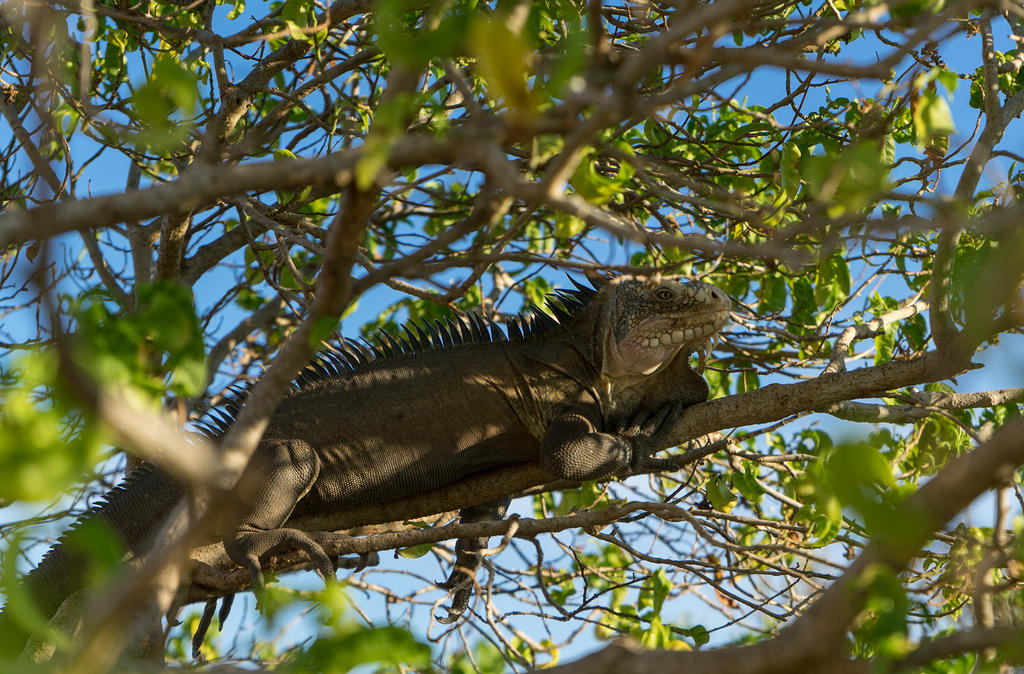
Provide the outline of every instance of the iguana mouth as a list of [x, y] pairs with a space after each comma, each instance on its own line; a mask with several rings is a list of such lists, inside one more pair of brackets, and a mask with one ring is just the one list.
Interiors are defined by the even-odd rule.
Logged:
[[[696, 325], [667, 329], [663, 332], [650, 337], [646, 337], [640, 340], [641, 345], [650, 348], [656, 348], [661, 345], [674, 344], [685, 344], [706, 335], [709, 337], [727, 322], [728, 312], [710, 312], [706, 315], [710, 318]], [[659, 317], [656, 321], [664, 321], [664, 317]]]
[[[639, 325], [637, 332], [655, 333], [648, 337], [640, 338], [639, 343], [648, 348], [656, 348], [662, 345], [674, 344], [682, 345], [705, 336], [711, 338], [716, 332], [728, 322], [729, 310], [714, 310], [695, 315], [689, 314], [665, 315], [652, 318]], [[674, 323], [679, 327], [666, 327], [660, 332], [656, 329], [645, 329], [649, 323]], [[683, 318], [688, 325], [679, 326], [678, 318]]]

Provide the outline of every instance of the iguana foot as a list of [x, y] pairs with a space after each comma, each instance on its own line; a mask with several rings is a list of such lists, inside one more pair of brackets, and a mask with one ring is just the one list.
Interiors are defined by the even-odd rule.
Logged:
[[[472, 578], [466, 574], [456, 570], [447, 581], [436, 583], [439, 588], [454, 590], [451, 605], [445, 608], [448, 616], [435, 615], [435, 619], [442, 624], [451, 624], [457, 621], [467, 610], [473, 593]], [[457, 576], [461, 576], [460, 580], [456, 580]]]
[[652, 414], [641, 412], [620, 431], [620, 435], [630, 441], [633, 449], [629, 467], [635, 470], [673, 469], [677, 465], [670, 459], [652, 459], [653, 454], [666, 448], [671, 444], [671, 432], [675, 422], [683, 412], [685, 405], [680, 402], [666, 405]]
[[[454, 568], [446, 581], [442, 583], [437, 583], [438, 587], [453, 591], [452, 604], [447, 608], [448, 616], [434, 616], [441, 624], [452, 624], [468, 609], [476, 584], [476, 575], [482, 564], [481, 552], [487, 547], [488, 537], [463, 537], [458, 539], [455, 546], [456, 556]], [[464, 524], [468, 523], [499, 520], [504, 517], [511, 501], [511, 497], [505, 497], [495, 501], [461, 509], [460, 520]]]
[[[453, 599], [453, 606], [445, 608], [448, 612], [448, 616], [435, 615], [435, 619], [440, 623], [446, 625], [454, 623], [463, 615], [465, 610], [464, 608], [460, 609], [454, 606], [455, 601]], [[468, 608], [468, 596], [465, 602]]]
[[265, 530], [243, 529], [239, 528], [230, 542], [225, 542], [226, 549], [230, 557], [249, 571], [255, 591], [265, 591], [265, 584], [259, 557], [274, 549], [296, 548], [306, 552], [318, 572], [325, 580], [335, 574], [334, 563], [317, 541], [307, 533], [298, 529], [282, 528]]

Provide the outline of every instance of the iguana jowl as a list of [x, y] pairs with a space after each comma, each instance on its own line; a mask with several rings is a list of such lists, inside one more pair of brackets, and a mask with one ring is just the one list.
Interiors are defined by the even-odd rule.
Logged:
[[[239, 513], [223, 538], [229, 557], [250, 570], [256, 585], [262, 582], [259, 557], [283, 546], [304, 549], [323, 574], [334, 573], [333, 563], [320, 544], [334, 534], [288, 528], [292, 516], [327, 513], [369, 504], [382, 504], [447, 486], [479, 472], [521, 463], [540, 463], [553, 479], [599, 479], [632, 472], [676, 468], [673, 460], [651, 456], [670, 443], [666, 431], [684, 407], [707, 399], [707, 383], [689, 366], [689, 355], [699, 351], [702, 366], [712, 340], [727, 319], [731, 303], [723, 292], [710, 284], [624, 277], [561, 292], [552, 300], [556, 318], [539, 313], [509, 323], [507, 336], [496, 326], [478, 318], [414, 332], [399, 340], [385, 336], [371, 354], [350, 344], [313, 362], [279, 404], [238, 486]], [[143, 467], [107, 496], [106, 502], [85, 516], [106, 522], [134, 557], [145, 552], [151, 535], [180, 496], [180, 488], [156, 469]], [[46, 617], [53, 614], [64, 598], [84, 584], [83, 559], [59, 542], [26, 578], [27, 589]], [[482, 539], [459, 539], [456, 566], [447, 584], [457, 589], [447, 623], [467, 608]], [[509, 499], [462, 509], [463, 522], [504, 516]], [[231, 424], [231, 414], [208, 418], [205, 428], [215, 437]]]

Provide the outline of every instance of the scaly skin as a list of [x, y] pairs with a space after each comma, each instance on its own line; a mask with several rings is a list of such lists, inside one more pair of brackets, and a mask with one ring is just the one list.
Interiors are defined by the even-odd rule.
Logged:
[[[673, 461], [651, 457], [668, 442], [664, 432], [685, 407], [707, 399], [707, 383], [689, 367], [689, 355], [700, 351], [702, 364], [711, 341], [727, 320], [730, 303], [724, 293], [709, 284], [620, 278], [561, 294], [565, 309], [557, 316], [520, 320], [507, 338], [481, 319], [409, 334], [403, 342], [389, 338], [370, 356], [351, 345], [311, 367], [280, 403], [238, 486], [238, 509], [223, 541], [231, 558], [251, 571], [255, 587], [263, 585], [259, 558], [273, 549], [296, 547], [305, 550], [323, 575], [334, 574], [334, 565], [318, 541], [331, 540], [331, 532], [306, 532], [286, 526], [292, 516], [332, 512], [360, 505], [383, 504], [453, 484], [477, 472], [523, 463], [540, 463], [553, 479], [601, 479], [639, 470], [675, 468]], [[456, 591], [445, 623], [455, 620], [468, 606], [483, 539], [459, 539], [456, 566], [446, 585]], [[146, 536], [159, 522], [158, 512], [138, 512], [135, 527], [108, 505], [93, 516], [110, 523], [132, 556], [144, 552]], [[504, 517], [508, 497], [494, 503], [463, 509], [463, 522]], [[54, 585], [43, 564], [27, 578], [30, 588]], [[40, 603], [45, 615], [51, 615], [68, 588], [64, 587]], [[231, 424], [230, 414], [207, 422], [212, 435], [219, 435]]]

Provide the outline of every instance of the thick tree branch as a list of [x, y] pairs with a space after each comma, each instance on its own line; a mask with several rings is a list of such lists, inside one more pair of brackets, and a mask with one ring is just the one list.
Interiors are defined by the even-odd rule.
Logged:
[[185, 214], [224, 197], [251, 191], [264, 191], [276, 189], [294, 189], [310, 185], [334, 188], [343, 187], [350, 181], [352, 170], [361, 155], [359, 149], [316, 159], [265, 161], [229, 167], [197, 166], [176, 181], [124, 193], [45, 205], [29, 210], [11, 210], [0, 215], [0, 248], [46, 238], [70, 231], [107, 226], [121, 222], [147, 219], [165, 214]]

